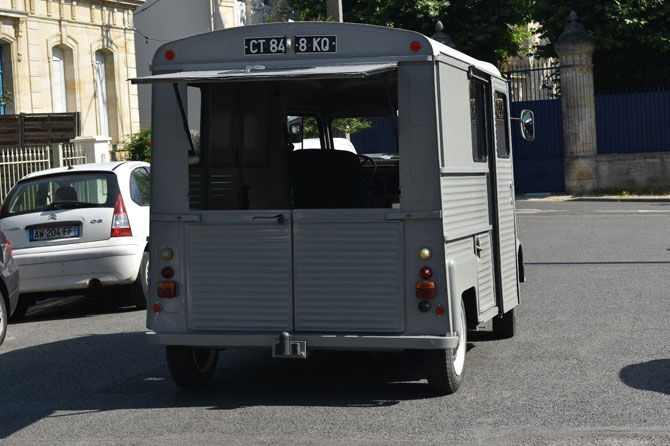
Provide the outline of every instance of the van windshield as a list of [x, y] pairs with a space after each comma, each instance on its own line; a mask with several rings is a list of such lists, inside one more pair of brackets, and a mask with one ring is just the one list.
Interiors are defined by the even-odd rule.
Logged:
[[[400, 191], [398, 186], [399, 166], [397, 124], [397, 74], [393, 72], [361, 79], [286, 80], [197, 84], [201, 100], [197, 156], [189, 160], [189, 201], [191, 209], [215, 210], [333, 208], [390, 208], [399, 206]], [[189, 126], [194, 119], [188, 118]]]

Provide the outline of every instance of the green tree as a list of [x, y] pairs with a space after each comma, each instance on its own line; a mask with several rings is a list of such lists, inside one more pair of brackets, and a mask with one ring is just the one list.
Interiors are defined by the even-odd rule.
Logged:
[[670, 2], [663, 0], [573, 0], [562, 2], [547, 0], [534, 0], [533, 17], [540, 25], [539, 33], [551, 43], [539, 49], [540, 54], [550, 56], [556, 55], [552, 44], [557, 41], [566, 23], [570, 10], [575, 10], [579, 16], [578, 20], [596, 43], [596, 50], [593, 57], [595, 85], [598, 90], [606, 90], [628, 88], [644, 88], [670, 85]]
[[150, 162], [151, 154], [150, 150], [151, 144], [151, 127], [147, 127], [131, 135], [124, 143], [124, 149], [122, 150], [129, 152], [129, 160], [144, 161]]
[[[530, 20], [530, 13], [533, 0], [452, 0], [448, 1], [428, 0], [343, 0], [343, 14], [345, 22], [364, 23], [413, 30], [429, 36], [433, 34], [436, 21], [441, 20], [445, 26], [444, 32], [448, 34], [459, 50], [474, 57], [500, 65], [510, 56], [518, 54], [521, 42], [526, 36], [521, 27]], [[291, 7], [300, 11], [301, 20], [324, 20], [326, 13], [325, 0], [290, 0]]]

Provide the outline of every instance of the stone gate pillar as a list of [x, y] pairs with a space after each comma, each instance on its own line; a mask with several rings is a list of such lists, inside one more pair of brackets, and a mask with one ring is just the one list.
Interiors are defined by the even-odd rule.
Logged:
[[569, 21], [554, 47], [560, 58], [560, 78], [564, 144], [565, 188], [568, 193], [588, 193], [598, 188], [596, 158], [597, 148], [592, 55], [595, 49], [595, 44], [585, 31], [583, 25], [577, 22], [578, 15], [573, 10], [569, 16]]

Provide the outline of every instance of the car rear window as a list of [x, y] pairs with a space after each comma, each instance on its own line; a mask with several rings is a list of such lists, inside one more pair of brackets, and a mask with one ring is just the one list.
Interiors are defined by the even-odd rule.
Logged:
[[114, 207], [119, 191], [116, 177], [113, 173], [103, 172], [80, 172], [71, 174], [60, 174], [29, 179], [17, 183], [8, 195], [2, 206], [0, 218], [29, 213], [57, 209], [83, 208], [90, 207]]

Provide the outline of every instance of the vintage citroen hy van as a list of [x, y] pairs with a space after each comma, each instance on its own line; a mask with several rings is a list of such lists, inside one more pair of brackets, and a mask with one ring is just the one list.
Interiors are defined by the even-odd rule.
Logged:
[[189, 37], [162, 45], [152, 61], [152, 76], [134, 79], [135, 84], [152, 84], [152, 179], [150, 300], [147, 321], [149, 342], [166, 346], [168, 367], [177, 386], [196, 389], [211, 381], [220, 350], [227, 348], [263, 348], [277, 358], [307, 358], [312, 351], [326, 349], [386, 351], [423, 350], [428, 381], [439, 393], [454, 393], [463, 381], [467, 332], [491, 320], [495, 336], [512, 337], [523, 269], [521, 247], [517, 240], [507, 84], [496, 68], [414, 32], [366, 25], [312, 22], [246, 26]]

